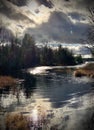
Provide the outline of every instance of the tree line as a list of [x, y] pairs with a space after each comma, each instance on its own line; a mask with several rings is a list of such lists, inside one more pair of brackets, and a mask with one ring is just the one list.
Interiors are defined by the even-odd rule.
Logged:
[[30, 34], [25, 34], [25, 35], [22, 41], [21, 42], [18, 38], [12, 39], [11, 38], [10, 44], [2, 45], [0, 45], [0, 71], [7, 71], [18, 70], [31, 67], [42, 65], [50, 65], [48, 66], [55, 65], [74, 65], [78, 63], [82, 63], [82, 57], [80, 56], [78, 56], [75, 58], [72, 52], [73, 51], [70, 51], [66, 48], [62, 48], [61, 44], [58, 48], [59, 49], [54, 50], [46, 45], [45, 46], [40, 48], [35, 45], [35, 41], [32, 36], [28, 35]]

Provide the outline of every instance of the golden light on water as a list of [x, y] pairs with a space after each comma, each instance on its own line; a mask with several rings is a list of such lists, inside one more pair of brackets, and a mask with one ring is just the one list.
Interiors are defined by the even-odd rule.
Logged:
[[33, 122], [37, 122], [38, 120], [38, 110], [37, 109], [33, 109], [32, 114], [32, 118]]
[[40, 99], [36, 99], [35, 103], [29, 106], [28, 106], [27, 110], [30, 111], [31, 107], [32, 109], [29, 116], [29, 120], [35, 125], [40, 125], [47, 121], [47, 111], [50, 110], [51, 110], [51, 104], [48, 102], [47, 102], [49, 99], [46, 99], [47, 101], [42, 100], [44, 99], [42, 98]]

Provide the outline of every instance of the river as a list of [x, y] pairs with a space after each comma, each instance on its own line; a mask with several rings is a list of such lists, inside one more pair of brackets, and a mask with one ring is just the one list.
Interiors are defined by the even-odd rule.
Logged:
[[[19, 112], [30, 117], [30, 115], [32, 115], [33, 121], [36, 122], [41, 118], [45, 118], [46, 122], [42, 128], [40, 129], [43, 130], [89, 130], [88, 123], [91, 118], [94, 111], [93, 112], [94, 102], [94, 80], [91, 78], [85, 77], [77, 78], [73, 76], [73, 70], [68, 69], [70, 70], [63, 69], [63, 71], [60, 70], [56, 71], [51, 71], [51, 67], [37, 67], [39, 68], [29, 69], [29, 73], [33, 73], [36, 79], [36, 83], [34, 85], [30, 86], [28, 82], [24, 88], [24, 84], [20, 84], [16, 86], [16, 89], [12, 89], [0, 90], [0, 117], [2, 121], [6, 113], [13, 112]], [[39, 73], [36, 73], [36, 69], [37, 71]], [[33, 128], [30, 129], [33, 130]], [[38, 130], [37, 127], [36, 130]]]

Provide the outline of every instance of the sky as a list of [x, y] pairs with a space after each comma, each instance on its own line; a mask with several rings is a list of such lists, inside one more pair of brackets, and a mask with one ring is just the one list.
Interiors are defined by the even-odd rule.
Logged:
[[[51, 44], [56, 43], [67, 44], [70, 49], [70, 44], [74, 46], [73, 48], [74, 52], [77, 52], [77, 54], [81, 54], [80, 53], [84, 55], [88, 53], [89, 55], [91, 51], [87, 51], [87, 49], [82, 49], [84, 48], [83, 44], [81, 48], [81, 45], [83, 40], [87, 38], [87, 33], [90, 26], [91, 26], [89, 16], [90, 16], [89, 11], [88, 9], [94, 7], [94, 0], [0, 0], [0, 26], [4, 27], [5, 29], [5, 36], [7, 32], [9, 37], [13, 36], [13, 35], [18, 37], [21, 38], [23, 37], [25, 33], [30, 33], [30, 35], [34, 37], [35, 41], [40, 44], [48, 43]], [[75, 48], [75, 44], [77, 45]]]
[[92, 6], [94, 2], [92, 1], [94, 0], [0, 0], [0, 25], [5, 27], [11, 31], [15, 35], [22, 36], [24, 33], [29, 32], [35, 39], [37, 41], [41, 42], [53, 40], [56, 41], [70, 43], [79, 43], [81, 40], [82, 39], [86, 38], [86, 33], [90, 24], [88, 18], [89, 14], [88, 12], [88, 8]]

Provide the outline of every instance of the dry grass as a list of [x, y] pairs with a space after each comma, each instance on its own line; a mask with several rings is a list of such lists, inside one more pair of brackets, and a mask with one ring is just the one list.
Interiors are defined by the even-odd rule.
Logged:
[[24, 116], [20, 114], [8, 114], [5, 119], [6, 130], [29, 130], [28, 123], [28, 122], [25, 116]]
[[93, 70], [94, 72], [94, 63], [86, 63], [86, 66], [83, 67], [83, 69], [88, 70]]
[[7, 87], [8, 86], [12, 86], [16, 84], [16, 79], [13, 78], [9, 76], [0, 76], [0, 88]]
[[[32, 119], [29, 120], [28, 116], [25, 116], [19, 113], [10, 113], [6, 115], [5, 120], [5, 125], [6, 129], [4, 130], [40, 130], [44, 129], [43, 126], [45, 126], [45, 130], [48, 128], [47, 124], [51, 122], [48, 122], [44, 117], [42, 121], [40, 120], [39, 119], [37, 123], [34, 123]], [[49, 126], [49, 130], [58, 130], [58, 125], [55, 125], [50, 127]]]
[[74, 72], [74, 76], [78, 77], [87, 76], [93, 78], [94, 78], [94, 63], [86, 63], [86, 65], [82, 68], [80, 68], [75, 71]]
[[90, 70], [81, 69], [77, 70], [74, 72], [74, 76], [78, 77], [87, 76], [93, 78], [94, 78], [94, 71]]

